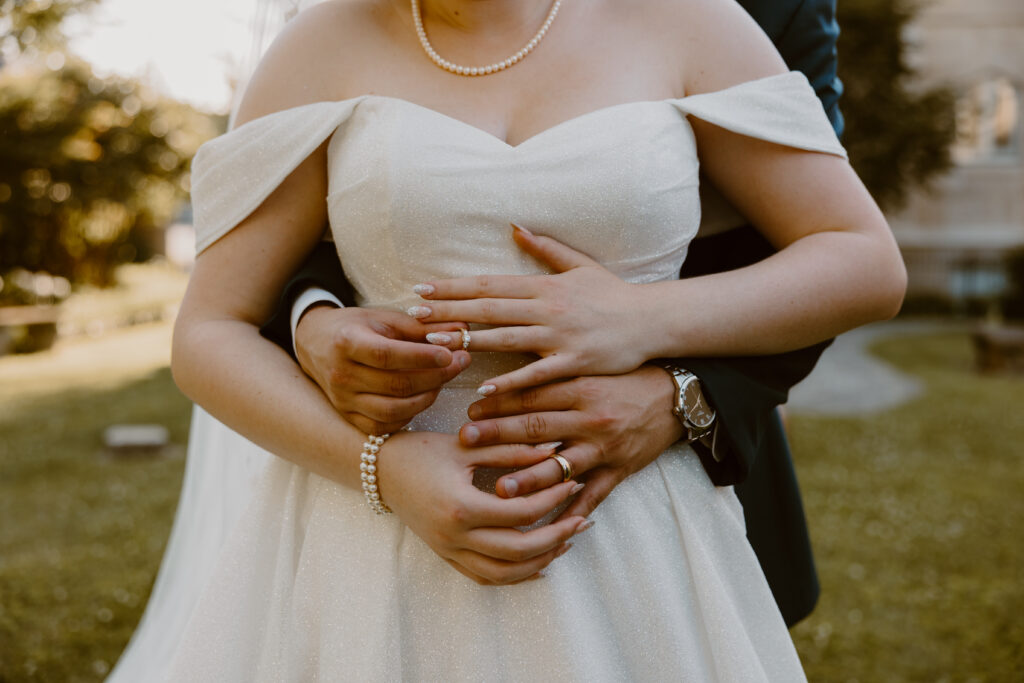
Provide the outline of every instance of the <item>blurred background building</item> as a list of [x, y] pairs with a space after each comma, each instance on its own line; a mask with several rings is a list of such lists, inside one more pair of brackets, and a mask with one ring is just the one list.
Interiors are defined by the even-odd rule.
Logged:
[[1024, 247], [1024, 117], [1021, 110], [1024, 87], [1024, 3], [1020, 0], [935, 0], [924, 4], [905, 32], [909, 63], [917, 71], [920, 86], [946, 85], [955, 93], [956, 138], [951, 150], [953, 167], [927, 190], [914, 189], [905, 208], [889, 216], [910, 272], [909, 299], [918, 301], [949, 302], [961, 310], [972, 302], [992, 301], [1004, 294], [1012, 281], [1008, 268], [1012, 255]]

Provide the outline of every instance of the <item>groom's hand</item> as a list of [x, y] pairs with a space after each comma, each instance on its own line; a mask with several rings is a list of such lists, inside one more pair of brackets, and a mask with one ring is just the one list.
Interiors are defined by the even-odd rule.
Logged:
[[[468, 413], [473, 421], [461, 427], [460, 438], [463, 444], [473, 446], [506, 443], [531, 443], [562, 442], [560, 453], [571, 464], [576, 480], [587, 484], [562, 516], [588, 516], [624, 478], [646, 466], [683, 435], [683, 428], [671, 410], [675, 388], [669, 375], [660, 368], [646, 366], [627, 374], [615, 376], [585, 377], [487, 398], [470, 405]], [[520, 496], [555, 485], [562, 481], [563, 472], [556, 460], [548, 459], [535, 465], [504, 476], [497, 482], [497, 492], [504, 497]]]
[[372, 309], [321, 307], [312, 308], [301, 317], [295, 333], [296, 353], [300, 366], [321, 388], [339, 413], [352, 425], [366, 433], [394, 433], [434, 402], [442, 386], [470, 364], [470, 355], [463, 350], [454, 351], [427, 343], [425, 338], [428, 333], [455, 329], [452, 324], [432, 325], [422, 324], [402, 314]]

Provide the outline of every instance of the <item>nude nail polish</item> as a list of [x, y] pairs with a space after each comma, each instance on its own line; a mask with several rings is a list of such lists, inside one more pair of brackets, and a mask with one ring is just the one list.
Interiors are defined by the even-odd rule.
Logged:
[[511, 221], [510, 224], [514, 229], [521, 231], [527, 235], [531, 236], [534, 234], [527, 229]]
[[513, 479], [508, 479], [504, 481], [504, 486], [505, 492], [507, 497], [513, 497], [517, 495], [518, 491], [518, 483]]
[[482, 396], [489, 396], [497, 390], [496, 386], [490, 384], [486, 384], [481, 386], [477, 389], [477, 393]]
[[430, 333], [426, 335], [427, 341], [432, 344], [443, 345], [447, 345], [451, 343], [452, 339], [449, 335], [441, 333]]
[[535, 445], [535, 449], [542, 451], [553, 451], [563, 444], [560, 440], [555, 442], [549, 442]]
[[578, 483], [570, 490], [570, 495], [575, 495], [585, 487], [585, 483]]
[[578, 526], [574, 534], [575, 535], [580, 535], [594, 526], [595, 522], [591, 519], [587, 519]]
[[429, 296], [435, 292], [435, 287], [431, 285], [427, 284], [418, 284], [413, 287], [414, 293], [420, 296]]
[[421, 319], [429, 316], [433, 311], [429, 308], [424, 306], [413, 306], [407, 309], [407, 314], [416, 319]]

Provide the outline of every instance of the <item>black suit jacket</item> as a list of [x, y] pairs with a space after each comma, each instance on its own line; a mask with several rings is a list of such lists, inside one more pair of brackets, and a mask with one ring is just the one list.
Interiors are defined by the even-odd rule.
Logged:
[[[734, 485], [744, 508], [748, 536], [788, 625], [792, 625], [810, 613], [818, 598], [819, 588], [797, 482], [786, 438], [776, 408], [787, 400], [788, 391], [812, 370], [827, 343], [776, 356], [678, 359], [678, 363], [696, 374], [719, 416], [719, 462], [698, 445], [698, 452], [709, 476], [716, 485]], [[836, 75], [836, 44], [835, 0], [739, 0], [772, 39], [790, 68], [806, 73], [838, 134], [842, 132], [843, 122], [837, 103], [843, 89]], [[322, 243], [286, 287], [274, 317], [262, 329], [263, 334], [293, 355], [289, 313], [294, 300], [306, 287], [315, 285], [332, 292], [347, 305], [354, 305], [353, 293], [332, 244]], [[684, 278], [729, 270], [753, 264], [771, 254], [774, 250], [751, 226], [694, 241], [680, 275]]]

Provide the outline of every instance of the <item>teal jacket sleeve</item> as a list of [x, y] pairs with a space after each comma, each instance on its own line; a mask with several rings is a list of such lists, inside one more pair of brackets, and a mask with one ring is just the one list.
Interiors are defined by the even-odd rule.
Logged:
[[844, 122], [839, 103], [844, 89], [838, 75], [837, 43], [840, 32], [836, 17], [836, 0], [803, 0], [776, 42], [777, 47], [789, 67], [804, 73], [815, 90], [837, 134], [841, 137], [844, 131]]

